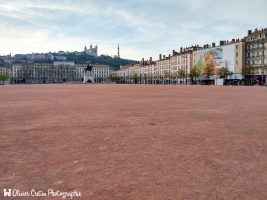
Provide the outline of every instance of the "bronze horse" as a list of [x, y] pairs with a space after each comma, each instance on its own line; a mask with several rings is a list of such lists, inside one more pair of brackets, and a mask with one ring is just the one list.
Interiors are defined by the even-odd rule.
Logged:
[[87, 71], [92, 72], [93, 66], [91, 65], [87, 65], [86, 69], [84, 70]]

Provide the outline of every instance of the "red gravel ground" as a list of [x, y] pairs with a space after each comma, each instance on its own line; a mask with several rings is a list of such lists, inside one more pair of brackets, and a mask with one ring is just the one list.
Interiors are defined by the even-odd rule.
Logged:
[[[253, 87], [178, 86], [137, 85], [43, 85], [1, 86], [0, 91], [0, 159], [0, 199], [4, 199], [3, 194], [3, 188], [18, 189], [22, 191], [41, 190], [45, 192], [50, 188], [62, 191], [71, 191], [76, 190], [82, 193], [82, 197], [72, 199], [134, 199], [154, 200], [161, 199], [183, 199], [187, 200], [212, 199], [218, 199], [263, 200], [267, 199], [267, 88]], [[60, 197], [35, 197], [19, 198], [7, 198], [8, 199], [63, 199]]]

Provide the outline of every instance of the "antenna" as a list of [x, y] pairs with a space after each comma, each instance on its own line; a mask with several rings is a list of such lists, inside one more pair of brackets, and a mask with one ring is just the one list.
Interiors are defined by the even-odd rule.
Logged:
[[120, 58], [120, 48], [118, 43], [118, 54], [117, 52], [118, 56], [117, 54], [118, 58]]

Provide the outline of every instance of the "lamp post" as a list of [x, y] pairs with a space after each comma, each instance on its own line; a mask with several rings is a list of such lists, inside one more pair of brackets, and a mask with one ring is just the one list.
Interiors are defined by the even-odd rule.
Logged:
[[187, 81], [188, 75], [188, 71], [187, 73], [188, 67], [186, 64], [186, 73], [185, 71], [186, 75], [185, 73], [186, 79], [186, 86], [188, 83], [188, 79]]
[[261, 79], [262, 87], [264, 84], [263, 80], [264, 76], [264, 70], [262, 65], [261, 74]]

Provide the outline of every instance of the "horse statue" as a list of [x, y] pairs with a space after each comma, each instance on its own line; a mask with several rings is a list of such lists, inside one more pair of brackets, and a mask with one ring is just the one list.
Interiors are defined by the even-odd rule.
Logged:
[[87, 65], [86, 70], [85, 68], [85, 72], [90, 71], [88, 72], [92, 72], [93, 66], [91, 65]]

